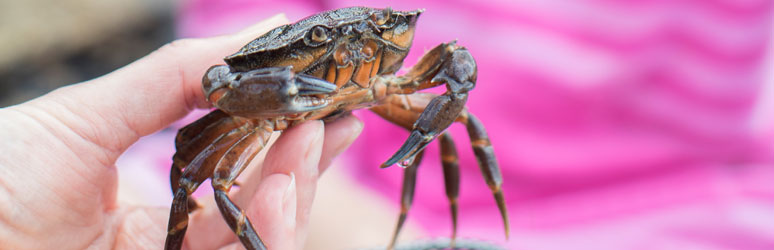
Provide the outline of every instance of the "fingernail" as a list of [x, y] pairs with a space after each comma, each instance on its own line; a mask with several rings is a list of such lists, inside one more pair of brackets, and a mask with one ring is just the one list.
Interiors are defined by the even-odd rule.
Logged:
[[290, 177], [291, 179], [284, 193], [282, 205], [284, 220], [288, 228], [293, 228], [296, 224], [297, 195], [296, 188], [296, 181], [295, 174], [291, 172]]

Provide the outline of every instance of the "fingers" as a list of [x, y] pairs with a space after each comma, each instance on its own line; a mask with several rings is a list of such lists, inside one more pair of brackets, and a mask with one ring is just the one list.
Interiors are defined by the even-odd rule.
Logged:
[[[306, 142], [304, 137], [311, 137], [311, 134], [324, 132], [318, 128], [323, 127], [321, 121], [314, 121], [308, 122], [298, 129], [294, 129], [283, 134], [277, 142], [268, 153], [261, 176], [290, 171], [295, 174], [298, 189], [297, 196], [295, 243], [297, 247], [303, 246], [307, 236], [309, 218], [319, 176], [330, 164], [332, 160], [346, 149], [357, 137], [362, 130], [363, 126], [362, 122], [355, 116], [348, 116], [325, 125], [324, 136], [317, 138], [310, 138], [306, 140], [312, 140], [314, 144], [321, 146], [318, 152], [316, 147], [311, 147], [304, 153], [305, 157], [297, 158], [283, 156], [282, 152], [289, 152], [303, 148]], [[319, 127], [312, 131], [312, 126]], [[298, 150], [297, 154], [303, 151]]]
[[268, 249], [298, 249], [295, 244], [296, 225], [297, 201], [297, 184], [295, 176], [291, 171], [290, 175], [279, 173], [273, 174], [265, 177], [258, 186], [258, 190], [254, 195], [248, 206], [246, 215], [254, 222], [255, 229], [259, 233], [262, 240]]
[[297, 193], [296, 226], [295, 242], [300, 244], [305, 240], [307, 227], [311, 206], [316, 190], [316, 186], [319, 173], [319, 165], [322, 153], [324, 138], [324, 127], [322, 121], [309, 121], [286, 131], [277, 141], [267, 155], [261, 175], [263, 178], [278, 173], [283, 173], [285, 174], [294, 173], [296, 181]]
[[181, 39], [168, 44], [139, 60], [105, 76], [83, 83], [63, 88], [28, 103], [48, 111], [60, 119], [75, 131], [89, 131], [83, 136], [106, 148], [117, 149], [120, 153], [140, 137], [154, 132], [181, 118], [193, 108], [209, 106], [204, 99], [201, 88], [201, 80], [206, 69], [215, 64], [224, 64], [222, 58], [235, 52], [246, 43], [269, 30], [287, 22], [284, 16], [278, 15], [234, 35], [200, 39]]

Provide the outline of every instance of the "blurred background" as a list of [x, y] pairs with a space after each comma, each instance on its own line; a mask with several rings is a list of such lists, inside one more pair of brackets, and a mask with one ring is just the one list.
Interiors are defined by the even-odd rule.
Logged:
[[0, 74], [0, 107], [21, 103], [64, 85], [91, 79], [110, 72], [143, 56], [164, 44], [174, 39], [174, 14], [172, 1], [140, 0], [136, 1], [116, 0], [101, 1], [95, 0], [80, 0], [62, 1], [44, 0], [22, 1], [1, 0], [0, 5]]
[[[486, 124], [504, 174], [504, 188], [511, 218], [511, 239], [505, 242], [494, 202], [478, 171], [464, 128], [453, 126], [449, 130], [457, 140], [463, 174], [460, 204], [460, 236], [497, 243], [509, 249], [774, 249], [774, 127], [774, 0], [735, 0], [429, 1], [252, 1], [248, 0], [106, 1], [0, 1], [0, 107], [21, 103], [60, 86], [98, 77], [130, 62], [177, 38], [209, 36], [233, 32], [281, 12], [293, 21], [323, 10], [359, 5], [407, 10], [426, 8], [419, 20], [413, 48], [404, 65], [413, 65], [422, 53], [440, 43], [456, 39], [473, 53], [479, 65], [478, 85], [471, 95], [468, 107]], [[400, 168], [378, 169], [378, 165], [398, 148], [408, 133], [365, 111], [356, 113], [367, 125], [362, 135], [321, 180], [312, 218], [312, 230], [307, 249], [344, 249], [385, 245], [397, 219], [401, 172]], [[143, 138], [118, 160], [122, 200], [139, 204], [169, 206], [168, 175], [176, 129], [206, 112], [199, 111], [159, 133]], [[450, 235], [450, 222], [436, 145], [430, 145], [419, 173], [415, 202], [403, 240]]]

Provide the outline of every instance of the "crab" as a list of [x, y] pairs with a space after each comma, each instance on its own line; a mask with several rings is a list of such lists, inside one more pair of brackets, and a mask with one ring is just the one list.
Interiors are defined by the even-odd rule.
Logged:
[[[506, 239], [509, 230], [506, 208], [501, 188], [502, 178], [490, 141], [482, 123], [464, 107], [469, 93], [476, 85], [477, 63], [467, 49], [452, 42], [441, 44], [430, 50], [405, 75], [394, 75], [400, 69], [412, 43], [418, 17], [425, 10], [399, 11], [361, 7], [351, 7], [319, 13], [295, 23], [278, 27], [250, 42], [234, 54], [225, 58], [226, 65], [215, 65], [208, 69], [202, 80], [205, 97], [217, 109], [179, 130], [175, 140], [176, 149], [171, 170], [171, 185], [174, 195], [170, 214], [165, 249], [180, 249], [187, 227], [188, 216], [197, 206], [191, 195], [205, 179], [210, 178], [216, 202], [226, 222], [247, 249], [267, 249], [244, 213], [229, 197], [228, 193], [238, 175], [264, 147], [274, 131], [281, 131], [309, 120], [329, 121], [350, 114], [352, 110], [367, 108], [389, 121], [410, 131], [410, 136], [395, 154], [382, 164], [382, 168], [397, 164], [404, 168], [400, 215], [389, 248], [393, 247], [405, 220], [412, 201], [417, 171], [425, 147], [436, 138], [440, 137], [443, 172], [452, 216], [452, 240], [456, 237], [459, 184], [458, 158], [452, 137], [443, 131], [456, 121], [466, 126], [475, 155], [485, 180], [493, 194], [504, 224]], [[447, 90], [444, 94], [421, 93], [417, 91], [445, 84]]]

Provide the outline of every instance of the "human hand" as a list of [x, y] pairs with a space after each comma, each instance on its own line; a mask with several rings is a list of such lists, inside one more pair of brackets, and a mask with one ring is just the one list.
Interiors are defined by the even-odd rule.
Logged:
[[[203, 39], [189, 39], [176, 41], [125, 67], [97, 79], [61, 88], [41, 97], [19, 105], [0, 109], [0, 150], [3, 154], [0, 158], [0, 246], [5, 249], [82, 249], [86, 248], [158, 249], [163, 248], [170, 208], [131, 206], [117, 201], [117, 171], [114, 162], [126, 149], [141, 137], [162, 129], [194, 109], [209, 107], [201, 91], [201, 76], [210, 65], [222, 64], [221, 59], [255, 37], [287, 21], [283, 16], [277, 16], [234, 35]], [[319, 121], [311, 121], [285, 131], [268, 152], [260, 167], [248, 168], [242, 175], [244, 179], [240, 188], [232, 192], [231, 197], [254, 223], [257, 232], [271, 249], [300, 249], [305, 239], [311, 204], [319, 174], [356, 138], [363, 126], [357, 118], [348, 117], [325, 125]], [[241, 244], [224, 222], [211, 196], [199, 199], [202, 208], [192, 213], [184, 245], [188, 249], [224, 249], [241, 248]]]

